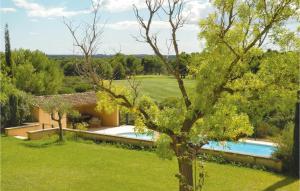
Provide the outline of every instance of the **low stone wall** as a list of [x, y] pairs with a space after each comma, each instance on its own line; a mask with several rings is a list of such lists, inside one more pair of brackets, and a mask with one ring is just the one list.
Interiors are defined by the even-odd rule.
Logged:
[[225, 152], [207, 149], [202, 148], [200, 151], [200, 153], [204, 153], [209, 154], [216, 156], [221, 156], [228, 160], [233, 161], [247, 163], [257, 165], [261, 165], [267, 167], [267, 168], [275, 171], [280, 172], [282, 171], [282, 163], [280, 160], [271, 158], [256, 156], [242, 154], [230, 152]]
[[25, 123], [24, 125], [20, 126], [5, 128], [5, 134], [8, 136], [20, 136], [27, 137], [27, 133], [28, 131], [32, 131], [42, 129], [41, 125], [38, 123]]
[[51, 128], [49, 129], [41, 129], [33, 131], [29, 131], [27, 132], [27, 136], [29, 140], [37, 140], [47, 137], [49, 137], [55, 134], [58, 134], [58, 128]]
[[120, 143], [136, 145], [141, 146], [147, 146], [152, 147], [154, 146], [154, 142], [153, 141], [143, 140], [139, 139], [122, 137], [118, 136], [103, 134], [96, 133], [87, 131], [83, 131], [71, 129], [64, 129], [65, 132], [71, 132], [79, 134], [77, 135], [85, 139], [87, 139], [97, 141], [103, 141]]
[[[120, 143], [137, 145], [140, 146], [147, 146], [151, 147], [154, 146], [154, 142], [152, 141], [143, 140], [139, 139], [129, 138], [117, 136], [112, 135], [102, 134], [86, 131], [72, 129], [64, 128], [63, 130], [65, 133], [68, 132], [76, 133], [79, 136], [85, 139], [87, 139], [97, 141], [103, 141]], [[48, 129], [32, 131], [27, 132], [29, 141], [30, 140], [36, 140], [51, 136], [58, 133], [58, 128], [51, 128], [53, 129]]]

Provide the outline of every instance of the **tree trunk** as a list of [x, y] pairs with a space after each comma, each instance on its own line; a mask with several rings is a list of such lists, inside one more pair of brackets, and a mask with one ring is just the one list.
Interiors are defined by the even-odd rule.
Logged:
[[193, 173], [193, 169], [192, 156], [190, 152], [189, 154], [189, 149], [187, 145], [185, 140], [181, 140], [177, 139], [179, 137], [174, 137], [172, 138], [173, 140], [172, 147], [176, 155], [178, 163], [178, 167], [179, 173], [177, 176], [179, 179], [179, 191], [192, 191], [194, 186]]
[[189, 159], [182, 159], [177, 157], [179, 170], [180, 175], [179, 182], [179, 190], [182, 191], [192, 191], [193, 189], [194, 184], [193, 181], [193, 165], [191, 160]]
[[59, 117], [58, 123], [59, 125], [59, 141], [63, 141], [63, 133], [62, 124], [61, 119], [62, 121], [62, 116], [59, 114], [58, 113]]

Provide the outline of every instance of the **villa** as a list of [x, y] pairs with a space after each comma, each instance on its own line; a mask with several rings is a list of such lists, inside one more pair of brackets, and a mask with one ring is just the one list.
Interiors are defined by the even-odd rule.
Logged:
[[[86, 92], [82, 93], [64, 94], [59, 95], [55, 95], [72, 105], [73, 108], [79, 112], [81, 116], [85, 121], [89, 123], [90, 128], [111, 127], [115, 127], [119, 126], [119, 112], [117, 109], [113, 112], [108, 114], [108, 113], [97, 111], [96, 106], [97, 106], [96, 93], [94, 92]], [[49, 99], [53, 98], [53, 95], [48, 95], [44, 96], [34, 96], [36, 103], [33, 107], [32, 112], [33, 119], [37, 122], [33, 123], [27, 123], [23, 126], [8, 128], [6, 128], [6, 134], [10, 136], [20, 136], [27, 137], [27, 132], [36, 130], [53, 128], [58, 126], [57, 122], [52, 120], [50, 114], [44, 111], [41, 107], [42, 104]], [[69, 121], [66, 115], [62, 121], [63, 128], [67, 128]]]

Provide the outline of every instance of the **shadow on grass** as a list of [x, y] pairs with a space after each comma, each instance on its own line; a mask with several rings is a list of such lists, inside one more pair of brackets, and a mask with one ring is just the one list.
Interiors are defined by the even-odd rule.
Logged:
[[58, 137], [54, 136], [55, 137], [51, 137], [47, 139], [44, 139], [32, 141], [26, 141], [22, 143], [21, 144], [27, 147], [34, 148], [44, 148], [55, 145], [57, 146], [59, 145], [63, 145], [65, 144], [64, 140], [63, 142], [59, 141]]
[[262, 191], [276, 191], [278, 189], [293, 183], [293, 182], [297, 181], [297, 179], [289, 177], [287, 177], [277, 182], [272, 185], [271, 185]]

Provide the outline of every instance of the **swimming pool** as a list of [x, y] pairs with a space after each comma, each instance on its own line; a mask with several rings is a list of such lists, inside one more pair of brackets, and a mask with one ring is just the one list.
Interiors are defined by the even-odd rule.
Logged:
[[[265, 144], [261, 144], [245, 142], [241, 142], [241, 141], [237, 142], [225, 141], [227, 142], [208, 141], [210, 142], [201, 148], [208, 149], [236, 153], [250, 155], [266, 157], [271, 157], [272, 154], [276, 148], [277, 147], [271, 144], [267, 145]], [[123, 132], [125, 133], [119, 133], [116, 135], [121, 136], [122, 136], [130, 138], [134, 138], [146, 140], [154, 140], [153, 136], [151, 135], [135, 133], [136, 132]]]
[[[208, 149], [221, 151], [228, 152], [243, 154], [255, 156], [267, 157], [271, 157], [272, 153], [275, 151], [276, 147], [274, 144], [270, 143], [255, 141], [246, 140], [245, 142], [237, 141], [239, 142], [234, 142], [226, 141], [224, 145], [222, 142], [211, 141], [207, 144], [203, 146], [204, 149]], [[117, 136], [121, 136], [129, 138], [141, 139], [143, 140], [154, 141], [156, 137], [157, 133], [154, 133], [154, 135], [149, 134], [145, 134], [135, 133], [134, 128], [134, 126], [128, 125], [124, 126], [110, 128], [106, 128], [98, 130], [93, 130], [93, 132], [103, 134], [113, 135]]]
[[226, 141], [225, 144], [220, 143], [215, 141], [208, 141], [210, 142], [202, 147], [202, 148], [215, 150], [229, 152], [244, 154], [251, 155], [267, 157], [271, 157], [276, 148], [276, 146], [272, 145], [259, 144], [246, 142], [236, 142]]
[[120, 133], [116, 135], [127, 137], [130, 138], [134, 138], [146, 140], [154, 140], [154, 137], [152, 135], [144, 134], [137, 133], [133, 132], [128, 132], [124, 133]]

